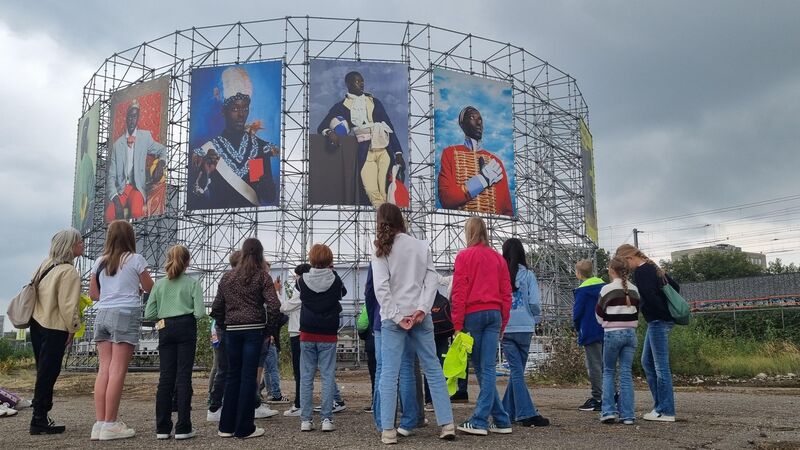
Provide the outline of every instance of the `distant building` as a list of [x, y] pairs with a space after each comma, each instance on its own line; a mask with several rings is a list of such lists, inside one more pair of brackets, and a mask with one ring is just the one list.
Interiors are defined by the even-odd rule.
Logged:
[[671, 253], [671, 258], [673, 262], [679, 260], [684, 257], [689, 257], [704, 252], [717, 252], [721, 253], [728, 252], [739, 252], [744, 253], [750, 263], [766, 268], [767, 266], [766, 255], [762, 253], [750, 252], [743, 252], [741, 248], [730, 244], [718, 244], [713, 246], [690, 249], [675, 251]]

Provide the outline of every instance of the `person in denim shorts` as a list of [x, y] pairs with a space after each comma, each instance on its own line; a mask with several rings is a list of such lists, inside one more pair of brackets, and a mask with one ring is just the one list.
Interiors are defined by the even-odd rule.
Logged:
[[119, 420], [118, 413], [124, 381], [133, 352], [138, 343], [142, 314], [141, 291], [149, 292], [153, 285], [153, 281], [147, 269], [148, 265], [144, 257], [136, 253], [136, 242], [133, 227], [126, 221], [118, 220], [109, 224], [103, 253], [95, 262], [90, 280], [90, 297], [96, 301], [97, 313], [94, 324], [94, 336], [99, 358], [99, 368], [94, 387], [96, 418], [91, 434], [91, 440], [111, 440], [129, 438], [135, 436], [135, 431]]

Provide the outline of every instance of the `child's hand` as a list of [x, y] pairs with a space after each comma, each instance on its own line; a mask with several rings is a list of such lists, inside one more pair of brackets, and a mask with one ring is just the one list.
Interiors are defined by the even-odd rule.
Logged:
[[410, 330], [414, 325], [414, 319], [409, 316], [405, 316], [398, 325], [403, 329], [406, 330]]

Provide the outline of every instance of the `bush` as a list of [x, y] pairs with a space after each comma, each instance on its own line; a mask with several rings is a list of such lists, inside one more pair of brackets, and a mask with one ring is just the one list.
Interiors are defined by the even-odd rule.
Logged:
[[33, 355], [32, 349], [28, 346], [18, 346], [15, 341], [10, 341], [0, 337], [0, 373], [6, 374], [17, 368], [29, 365], [32, 363]]
[[211, 333], [210, 328], [212, 319], [206, 316], [197, 321], [197, 340], [195, 360], [195, 366], [203, 368], [210, 371], [213, 365], [213, 348], [210, 339]]
[[560, 329], [553, 335], [549, 358], [539, 367], [538, 377], [554, 382], [569, 383], [583, 382], [587, 379], [587, 374], [583, 349], [577, 345], [576, 334], [570, 329]]

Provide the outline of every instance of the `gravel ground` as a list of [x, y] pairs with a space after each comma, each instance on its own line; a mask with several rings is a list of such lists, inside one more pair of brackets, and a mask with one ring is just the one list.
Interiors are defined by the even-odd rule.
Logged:
[[[800, 448], [800, 426], [796, 413], [800, 404], [800, 388], [753, 388], [731, 387], [680, 388], [676, 394], [678, 421], [674, 423], [653, 423], [637, 420], [636, 426], [600, 425], [597, 413], [576, 411], [576, 407], [585, 400], [589, 388], [559, 388], [535, 386], [533, 391], [536, 403], [542, 414], [551, 419], [552, 426], [544, 428], [514, 427], [514, 434], [479, 437], [460, 434], [454, 443], [437, 440], [438, 426], [429, 426], [418, 430], [418, 435], [400, 439], [400, 446], [408, 448], [445, 448], [453, 450], [463, 448], [521, 449], [526, 448], [646, 448], [650, 449], [671, 448]], [[369, 384], [366, 372], [340, 372], [338, 377], [348, 409], [334, 416], [337, 431], [330, 433], [299, 433], [299, 418], [278, 416], [256, 422], [267, 430], [264, 437], [250, 440], [223, 439], [216, 436], [216, 425], [205, 421], [206, 381], [200, 373], [194, 381], [193, 421], [199, 437], [186, 441], [156, 441], [154, 434], [154, 395], [157, 375], [150, 373], [128, 374], [120, 417], [138, 432], [134, 439], [101, 443], [89, 441], [89, 430], [95, 418], [91, 392], [94, 374], [64, 373], [59, 380], [52, 417], [67, 426], [66, 434], [55, 436], [29, 436], [30, 409], [21, 411], [16, 417], [0, 419], [0, 436], [4, 436], [2, 448], [131, 448], [136, 447], [161, 448], [178, 446], [190, 448], [381, 448], [369, 414], [360, 411], [367, 404]], [[28, 373], [0, 380], [5, 385], [30, 396], [32, 376]], [[651, 409], [649, 392], [640, 385], [636, 393], [636, 414], [641, 414]], [[467, 419], [474, 405], [453, 405], [456, 420]], [[293, 383], [284, 379], [284, 395], [293, 395]], [[477, 397], [476, 387], [471, 379], [471, 398]], [[505, 380], [499, 379], [499, 388], [504, 389]], [[426, 413], [431, 422], [435, 422], [433, 413]], [[280, 405], [278, 409], [285, 410], [289, 405]]]

